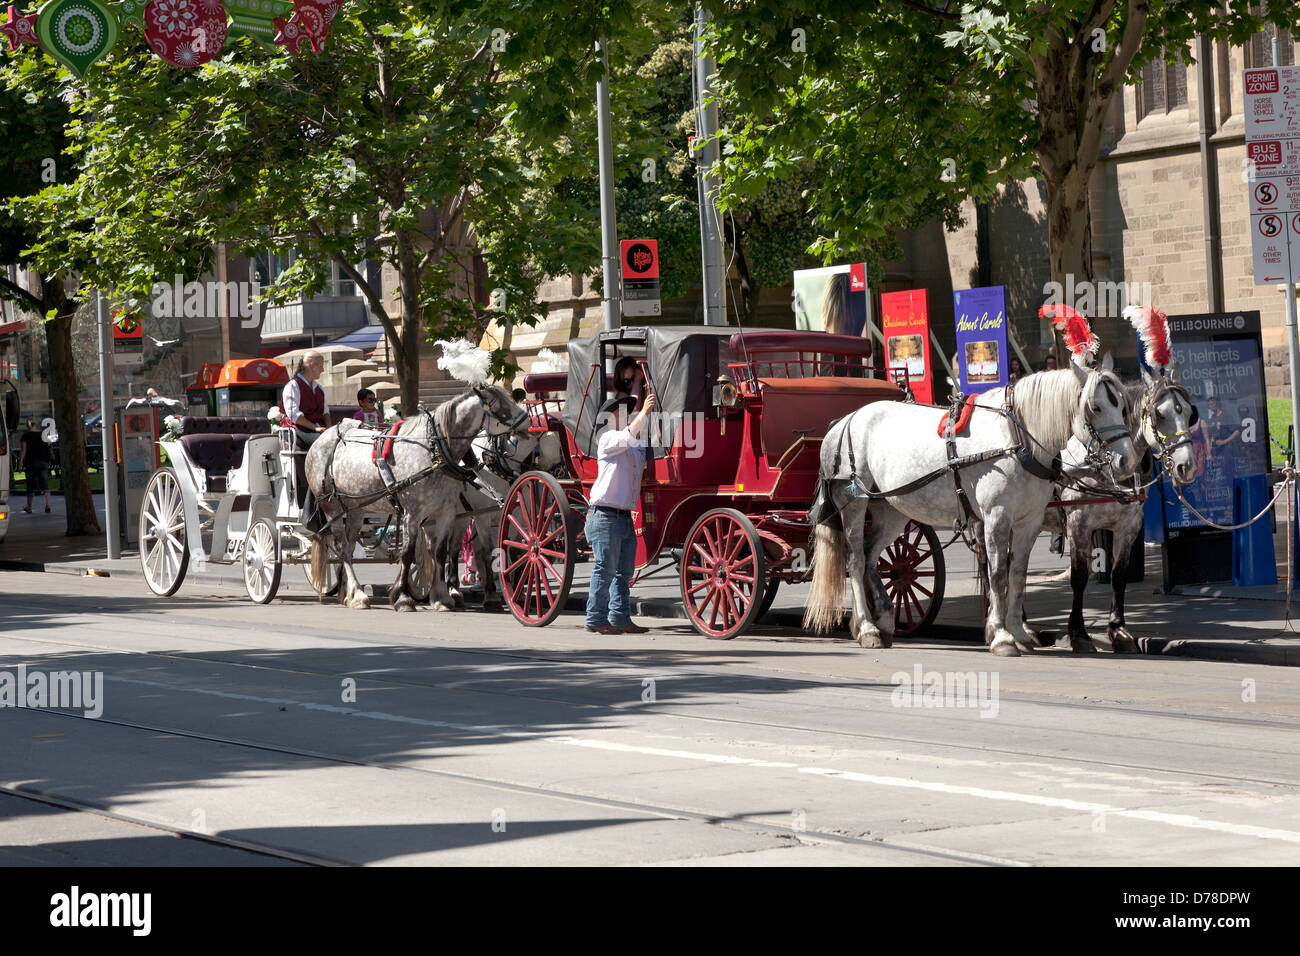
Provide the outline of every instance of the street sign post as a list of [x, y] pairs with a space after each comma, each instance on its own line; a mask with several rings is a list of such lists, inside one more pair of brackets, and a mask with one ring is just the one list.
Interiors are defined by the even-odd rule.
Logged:
[[660, 279], [657, 240], [650, 239], [622, 240], [620, 246], [620, 255], [622, 275], [622, 311], [624, 316], [661, 316]]

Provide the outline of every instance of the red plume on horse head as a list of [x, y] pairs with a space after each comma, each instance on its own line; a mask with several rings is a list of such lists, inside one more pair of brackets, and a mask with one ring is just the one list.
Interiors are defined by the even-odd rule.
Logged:
[[1123, 316], [1136, 330], [1145, 348], [1145, 361], [1156, 372], [1172, 365], [1171, 340], [1166, 314], [1152, 306], [1129, 306], [1123, 310]]
[[1072, 353], [1074, 361], [1082, 366], [1088, 364], [1099, 349], [1101, 343], [1091, 328], [1087, 318], [1066, 304], [1050, 303], [1041, 307], [1039, 311], [1040, 318], [1050, 318], [1054, 327], [1062, 332], [1066, 347]]

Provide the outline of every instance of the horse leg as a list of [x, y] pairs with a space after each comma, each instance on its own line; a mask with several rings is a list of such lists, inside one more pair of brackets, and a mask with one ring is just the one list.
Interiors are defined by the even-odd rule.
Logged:
[[[443, 572], [436, 575], [431, 583], [430, 601], [435, 611], [453, 611], [457, 606], [449, 588], [447, 574]], [[441, 517], [430, 519], [431, 534], [434, 540], [442, 541], [449, 550], [459, 551], [460, 539], [455, 537], [456, 523], [454, 518]]]
[[475, 554], [479, 577], [483, 587], [483, 608], [500, 606], [502, 602], [497, 586], [497, 576], [494, 569], [494, 547], [492, 543], [498, 539], [500, 519], [498, 514], [495, 521], [491, 515], [475, 521], [476, 532], [474, 539]]
[[1135, 526], [1114, 531], [1112, 557], [1111, 581], [1112, 585], [1112, 603], [1107, 631], [1114, 653], [1136, 653], [1138, 649], [1136, 641], [1125, 625], [1124, 609], [1128, 567], [1132, 546], [1141, 528], [1140, 523]]
[[867, 582], [875, 612], [874, 623], [881, 636], [882, 646], [891, 647], [895, 625], [895, 611], [892, 600], [878, 570], [880, 554], [888, 544], [896, 539], [909, 520], [896, 509], [881, 502], [872, 510], [872, 526], [866, 537], [865, 548], [865, 562]]
[[1026, 623], [1024, 602], [1027, 578], [1027, 569], [1033, 544], [1041, 527], [1040, 523], [1032, 518], [1011, 527], [1011, 546], [1008, 558], [1008, 578], [1006, 616], [1007, 628], [1013, 635], [1017, 646], [1023, 653], [1032, 653], [1037, 643], [1037, 635]]
[[1004, 508], [996, 507], [986, 512], [984, 519], [984, 539], [989, 578], [988, 613], [986, 621], [986, 641], [992, 653], [998, 656], [1020, 656], [1015, 637], [1006, 627], [1007, 596], [1010, 572], [1009, 565], [1011, 542], [1011, 521]]
[[850, 622], [850, 633], [862, 647], [882, 647], [881, 636], [873, 621], [875, 614], [865, 585], [866, 565], [864, 546], [866, 518], [870, 511], [866, 499], [856, 499], [845, 508], [841, 516], [845, 532], [846, 566], [850, 584], [853, 606]]
[[340, 549], [340, 557], [342, 581], [340, 591], [340, 600], [345, 606], [355, 609], [369, 609], [370, 601], [356, 576], [352, 563], [354, 548], [364, 517], [360, 510], [348, 512], [342, 524], [342, 529], [335, 532], [334, 539]]
[[1057, 641], [1057, 646], [1067, 647], [1076, 653], [1094, 653], [1096, 648], [1086, 628], [1083, 613], [1083, 601], [1090, 570], [1091, 553], [1088, 529], [1080, 526], [1070, 532], [1070, 580], [1072, 588], [1072, 608], [1065, 637]]
[[397, 575], [390, 593], [390, 601], [394, 610], [400, 612], [408, 612], [417, 610], [416, 602], [410, 593], [409, 576], [420, 549], [424, 546], [424, 531], [408, 507], [402, 514], [402, 531], [403, 547], [399, 558]]
[[450, 604], [457, 609], [465, 606], [465, 600], [461, 589], [462, 583], [460, 575], [460, 557], [465, 525], [454, 521], [451, 533], [441, 539], [441, 546], [445, 551], [445, 561], [438, 562], [440, 576], [447, 589]]

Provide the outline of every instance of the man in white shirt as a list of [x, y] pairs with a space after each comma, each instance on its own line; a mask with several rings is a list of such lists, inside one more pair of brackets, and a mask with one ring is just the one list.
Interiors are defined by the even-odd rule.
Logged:
[[630, 581], [635, 571], [636, 535], [631, 513], [638, 500], [645, 461], [645, 445], [642, 437], [648, 416], [656, 408], [655, 396], [646, 395], [641, 411], [629, 422], [629, 415], [637, 400], [627, 395], [611, 399], [600, 408], [596, 422], [609, 422], [597, 441], [598, 474], [591, 491], [585, 534], [593, 550], [594, 561], [586, 611], [586, 631], [603, 634], [644, 633], [649, 629], [631, 622], [629, 600]]
[[329, 407], [322, 388], [317, 382], [324, 370], [324, 357], [317, 350], [310, 350], [304, 354], [300, 369], [284, 388], [282, 394], [282, 406], [286, 422], [294, 426], [295, 448], [295, 477], [296, 499], [299, 506], [306, 508], [308, 490], [305, 471], [306, 450], [329, 425]]

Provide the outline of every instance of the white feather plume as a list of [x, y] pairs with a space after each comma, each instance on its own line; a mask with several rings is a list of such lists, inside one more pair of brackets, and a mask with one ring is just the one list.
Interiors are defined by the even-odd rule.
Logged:
[[489, 378], [490, 354], [468, 341], [462, 340], [449, 341], [439, 340], [436, 344], [441, 347], [443, 355], [437, 361], [437, 366], [456, 379], [473, 386], [487, 385]]
[[565, 370], [561, 365], [558, 357], [550, 348], [541, 348], [537, 354], [537, 359], [529, 370], [534, 373], [549, 372], [560, 372]]

